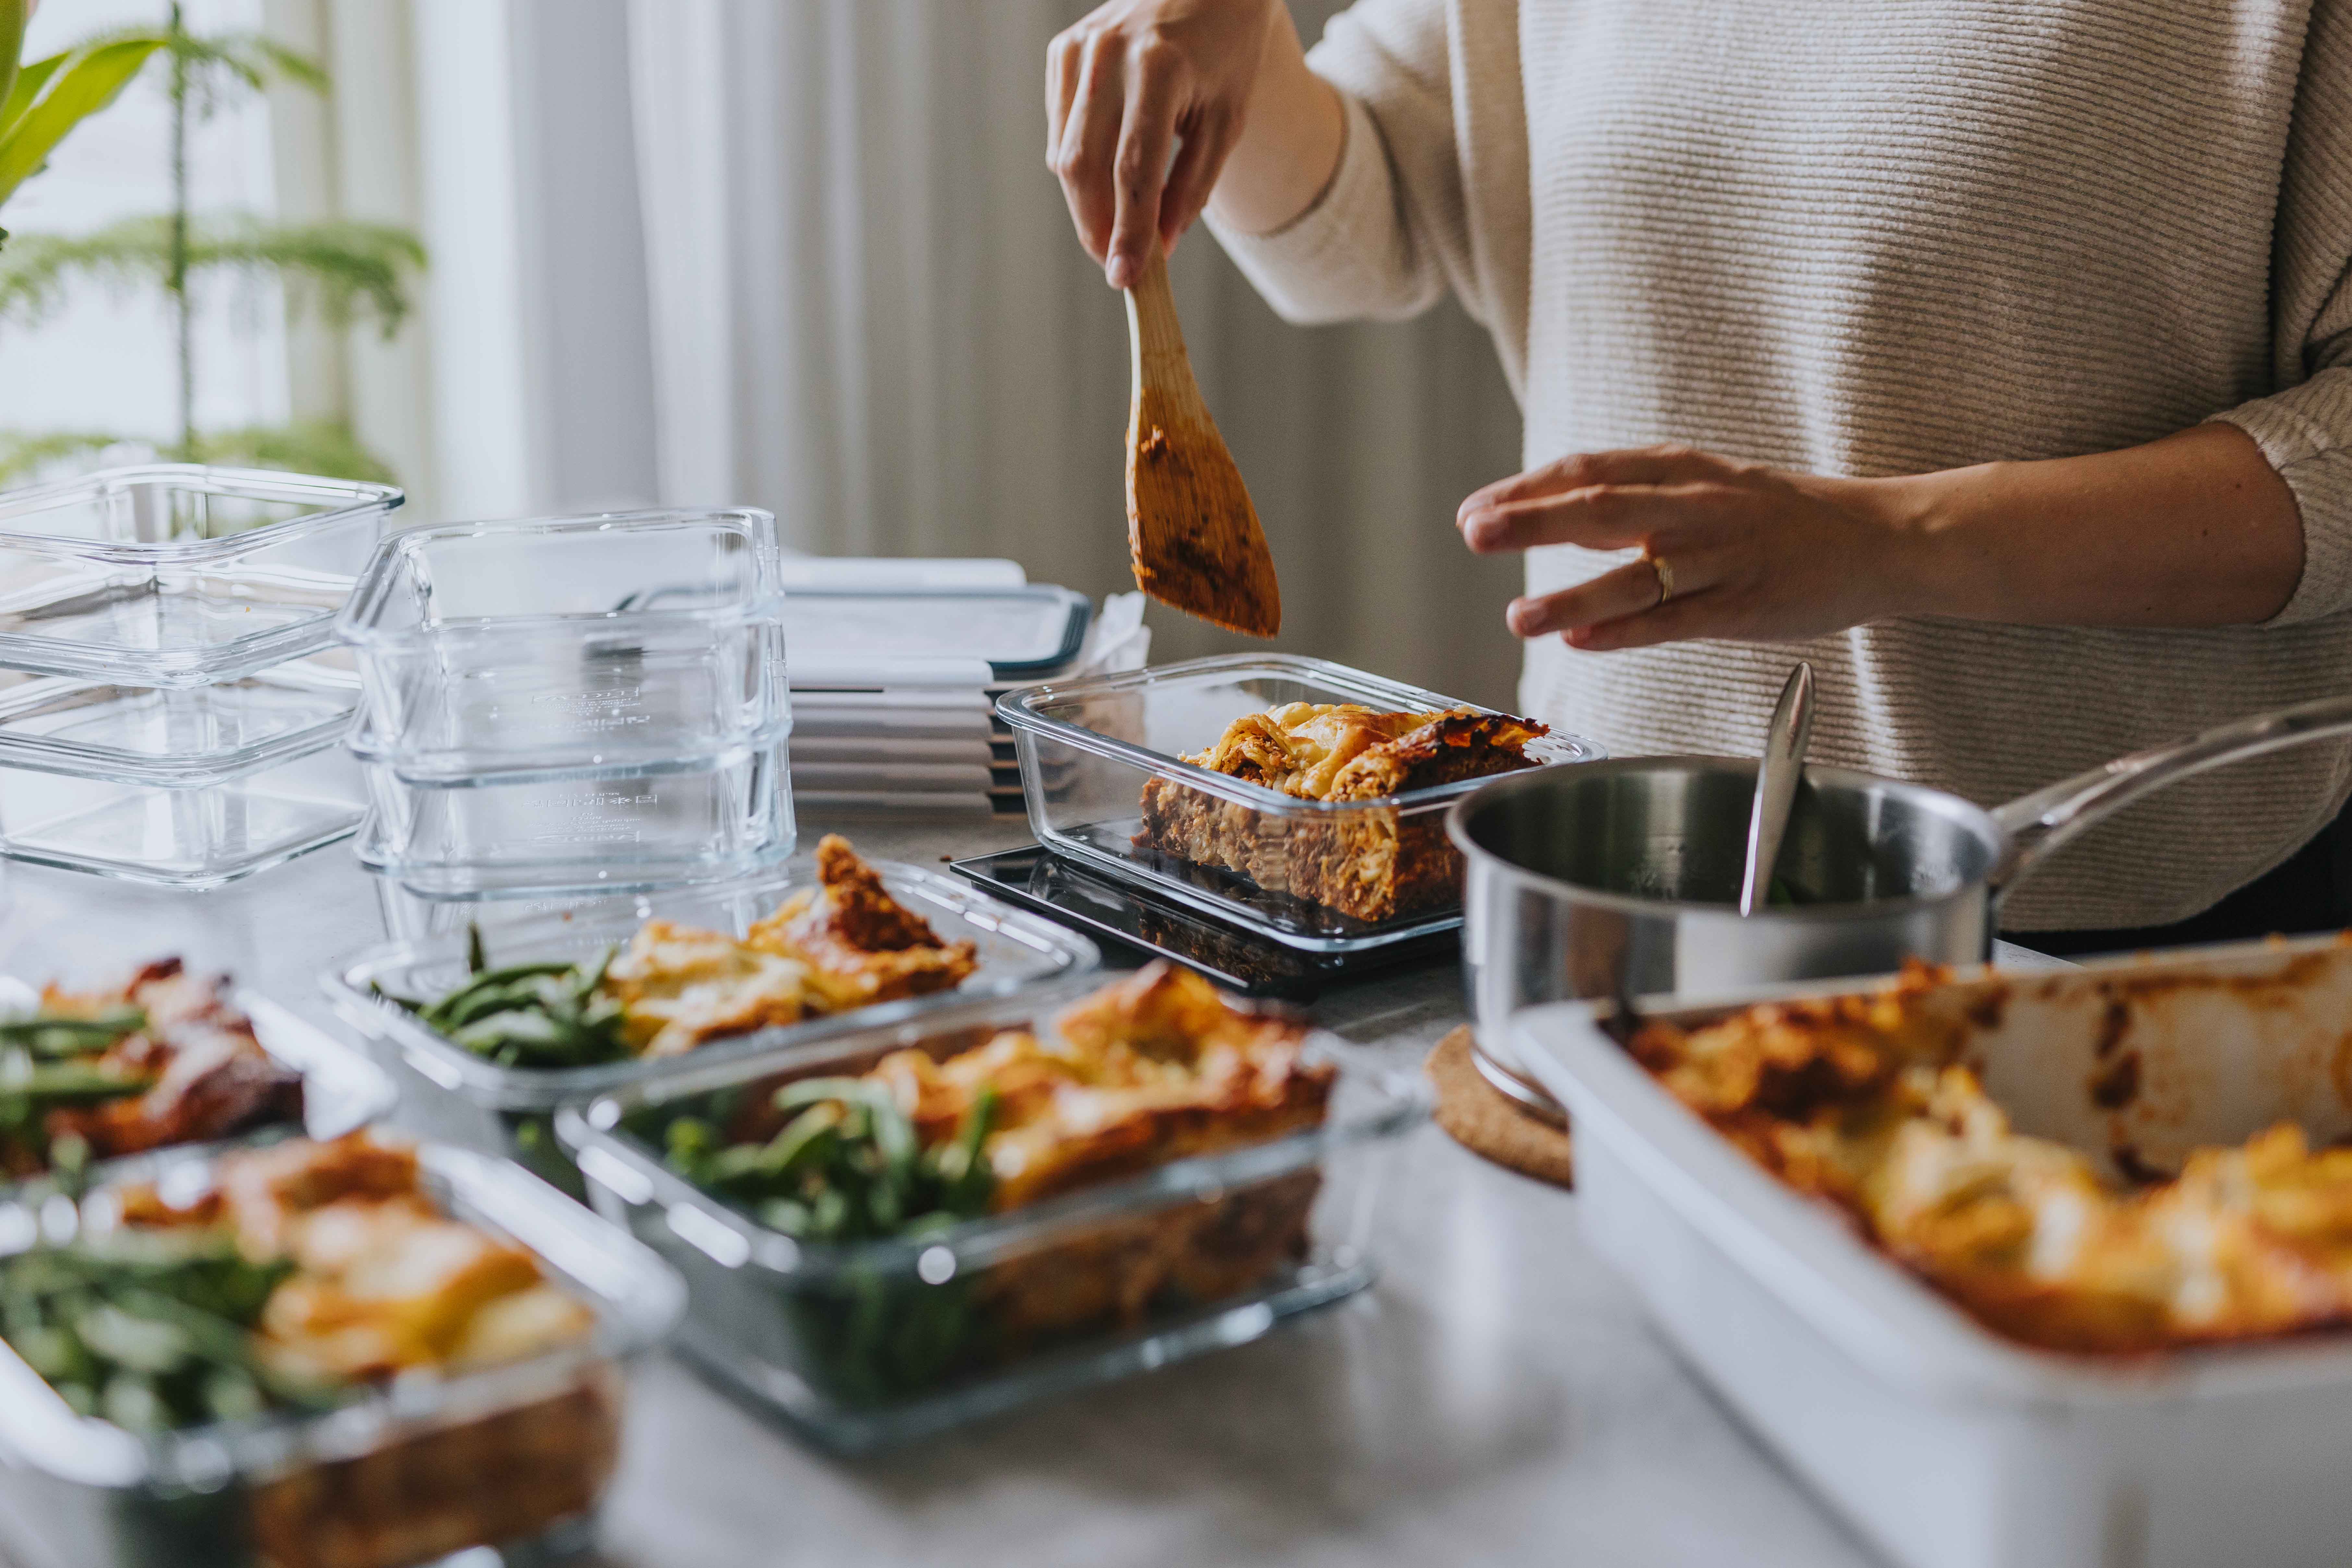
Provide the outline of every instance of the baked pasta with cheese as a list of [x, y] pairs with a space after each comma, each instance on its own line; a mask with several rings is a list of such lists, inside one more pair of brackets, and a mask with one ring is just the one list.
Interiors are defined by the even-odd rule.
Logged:
[[[1235, 1006], [1199, 976], [1162, 962], [1080, 1000], [1039, 1029], [1013, 1029], [947, 1048], [893, 1050], [858, 1077], [797, 1078], [752, 1095], [730, 1112], [675, 1117], [656, 1132], [673, 1170], [803, 1243], [845, 1244], [933, 1234], [967, 1220], [1013, 1212], [1177, 1161], [1268, 1142], [1324, 1123], [1337, 1069], [1307, 1050], [1302, 1024]], [[857, 1395], [882, 1396], [1078, 1330], [1136, 1325], [1155, 1307], [1215, 1301], [1246, 1290], [1305, 1255], [1320, 1173], [1311, 1165], [1196, 1201], [1118, 1215], [1028, 1249], [1014, 1248], [951, 1290], [874, 1279], [856, 1300], [835, 1303], [813, 1291], [795, 1299], [813, 1352], [809, 1374]]]
[[[547, 1278], [530, 1250], [445, 1214], [425, 1192], [414, 1150], [360, 1132], [329, 1143], [299, 1140], [221, 1156], [200, 1193], [133, 1185], [103, 1193], [78, 1237], [0, 1261], [0, 1335], [77, 1410], [152, 1434], [277, 1414], [323, 1412], [391, 1381], [459, 1375], [585, 1345], [597, 1326], [593, 1310]], [[519, 1541], [591, 1510], [617, 1460], [618, 1387], [608, 1367], [555, 1378], [561, 1392], [420, 1428], [344, 1458], [294, 1464], [240, 1490], [245, 1531], [258, 1560], [275, 1568], [394, 1568], [476, 1545]]]
[[2352, 1149], [2311, 1150], [2299, 1128], [2283, 1123], [2235, 1147], [2196, 1150], [2178, 1175], [2127, 1188], [2103, 1175], [2082, 1152], [2059, 1142], [2020, 1134], [1961, 1059], [1968, 1023], [1940, 972], [1914, 963], [1897, 985], [1879, 994], [1754, 1006], [1701, 1029], [1651, 1024], [1635, 1035], [1631, 1049], [1669, 1090], [1782, 1182], [1835, 1205], [1872, 1242], [1998, 1331], [2034, 1346], [2078, 1352], [2136, 1352], [2352, 1323]]
[[1445, 906], [1459, 898], [1461, 859], [1445, 837], [1442, 812], [1405, 815], [1381, 802], [1415, 790], [1533, 767], [1525, 748], [1549, 730], [1532, 721], [1464, 708], [1440, 712], [1384, 712], [1354, 704], [1322, 705], [1301, 702], [1236, 718], [1213, 745], [1181, 761], [1298, 799], [1330, 804], [1366, 803], [1363, 809], [1307, 814], [1267, 812], [1163, 777], [1146, 782], [1136, 847], [1238, 874], [1268, 892], [1286, 894], [1358, 920], [1375, 922]]

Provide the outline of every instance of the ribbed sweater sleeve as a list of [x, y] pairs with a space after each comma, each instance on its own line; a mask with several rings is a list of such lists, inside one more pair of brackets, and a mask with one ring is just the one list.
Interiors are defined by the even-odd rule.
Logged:
[[2305, 622], [2352, 610], [2352, 6], [2314, 7], [2289, 133], [2273, 245], [2273, 383], [2280, 390], [2215, 416], [2248, 432], [2292, 489], [2304, 521], [2305, 565], [2297, 588], [2272, 625]]
[[1248, 236], [1210, 220], [1222, 244], [1279, 314], [1301, 324], [1365, 317], [1394, 320], [1424, 310], [1450, 287], [1473, 317], [1493, 331], [1515, 388], [1520, 386], [1526, 330], [1528, 224], [1525, 110], [1517, 72], [1517, 0], [1362, 0], [1333, 18], [1308, 57], [1310, 68], [1340, 89], [1347, 113], [1347, 136], [1339, 168], [1314, 205], [1280, 230]]

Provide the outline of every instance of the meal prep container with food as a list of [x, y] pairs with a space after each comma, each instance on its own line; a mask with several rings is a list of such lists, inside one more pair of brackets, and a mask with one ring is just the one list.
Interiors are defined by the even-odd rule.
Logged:
[[[982, 1044], [1001, 1029], [1037, 1026], [1078, 992], [978, 1001], [804, 1048], [709, 1061], [559, 1112], [559, 1134], [574, 1152], [597, 1207], [670, 1259], [688, 1280], [689, 1311], [677, 1342], [700, 1363], [832, 1449], [855, 1452], [907, 1440], [1039, 1399], [1258, 1338], [1283, 1319], [1360, 1291], [1374, 1276], [1369, 1248], [1379, 1191], [1401, 1137], [1427, 1113], [1421, 1080], [1327, 1033], [1309, 1036], [1308, 1053], [1339, 1068], [1324, 1125], [1264, 1143], [1180, 1159], [1132, 1176], [914, 1237], [839, 1244], [796, 1241], [687, 1181], [666, 1164], [654, 1124], [797, 1078], [862, 1073], [892, 1050], [919, 1047], [940, 1058]], [[1213, 1226], [1250, 1236], [1311, 1204], [1308, 1252], [1238, 1293], [1215, 1300], [1153, 1304], [1136, 1320], [1074, 1330], [1035, 1345], [995, 1345], [992, 1297], [1021, 1289], [1062, 1302], [1120, 1299], [1123, 1281], [1169, 1235]]]
[[0, 667], [143, 687], [199, 685], [231, 680], [329, 645], [334, 621], [402, 493], [391, 487], [273, 472], [161, 464], [100, 471], [85, 478], [0, 494]]
[[656, 511], [427, 527], [388, 537], [374, 556], [335, 629], [357, 652], [365, 691], [361, 753], [417, 785], [578, 775], [590, 771], [658, 767], [779, 747], [790, 727], [779, 544], [772, 514], [743, 510]]
[[[1297, 798], [1180, 760], [1215, 743], [1234, 719], [1286, 703], [1360, 704], [1383, 711], [1434, 711], [1473, 705], [1325, 661], [1278, 654], [1209, 658], [1128, 674], [1027, 688], [1000, 697], [995, 711], [1013, 731], [1032, 831], [1051, 848], [1286, 945], [1318, 952], [1350, 951], [1421, 936], [1460, 923], [1460, 906], [1452, 903], [1381, 921], [1364, 921], [1222, 869], [1185, 862], [1136, 845], [1145, 785], [1156, 778], [1256, 814], [1260, 837], [1276, 847], [1292, 833], [1327, 833], [1357, 821], [1394, 821], [1399, 836], [1420, 832], [1432, 840], [1431, 853], [1451, 856], [1440, 826], [1450, 805], [1484, 781], [1464, 780], [1373, 801], [1328, 802]], [[1604, 754], [1595, 743], [1555, 732], [1528, 745], [1527, 754], [1543, 763], [1591, 761]]]
[[[265, 1128], [230, 1141], [232, 1144], [264, 1142], [295, 1132], [323, 1140], [341, 1136], [390, 1116], [399, 1099], [392, 1079], [366, 1055], [267, 997], [250, 990], [237, 990], [231, 1002], [251, 1023], [256, 1039], [268, 1056], [302, 1075], [303, 1120], [300, 1128]], [[0, 1017], [34, 1014], [42, 1003], [38, 987], [15, 976], [0, 975]], [[0, 1200], [40, 1187], [47, 1178], [36, 1177], [15, 1186], [0, 1183]], [[95, 1167], [101, 1175], [117, 1168], [113, 1162]]]
[[201, 773], [184, 781], [146, 782], [170, 768], [165, 760], [111, 777], [0, 767], [0, 857], [113, 878], [195, 890], [222, 886], [352, 836], [365, 815], [359, 769], [328, 733], [309, 742], [307, 751], [282, 759], [268, 756], [222, 781]]
[[[1843, 1216], [1784, 1186], [1685, 1108], [1597, 1026], [1603, 1004], [1534, 1008], [1516, 1019], [1518, 1051], [1542, 1086], [1567, 1104], [1576, 1130], [1579, 1226], [1594, 1248], [1630, 1278], [1667, 1334], [1753, 1427], [1869, 1540], [1906, 1568], [2300, 1568], [2341, 1559], [2352, 1521], [2343, 1457], [2352, 1447], [2352, 1331], [2337, 1328], [2280, 1340], [2108, 1358], [2032, 1349], [2000, 1337], [1862, 1240]], [[2282, 1121], [2302, 1124], [2316, 1148], [2352, 1138], [2352, 944], [2326, 936], [2110, 961], [2057, 972], [1961, 973], [1972, 1027], [1962, 1054], [2021, 1131], [2074, 1144], [2112, 1175], [2116, 1163], [2174, 1171], [2192, 1146], [2234, 1144]], [[1686, 1027], [1714, 1021], [1750, 1000], [1839, 992], [1818, 983], [1649, 1015]], [[2135, 1058], [2137, 1092], [2114, 1106], [2117, 1059]]]
[[[405, 1379], [323, 1414], [280, 1415], [143, 1436], [75, 1412], [0, 1341], [0, 1547], [23, 1568], [395, 1568], [476, 1545], [503, 1546], [509, 1558], [586, 1545], [594, 1509], [617, 1458], [624, 1363], [665, 1336], [683, 1306], [677, 1277], [646, 1248], [514, 1166], [462, 1150], [428, 1146], [419, 1150], [428, 1191], [445, 1212], [530, 1248], [548, 1275], [595, 1310], [599, 1326], [587, 1342], [521, 1363], [437, 1378]], [[0, 1246], [16, 1251], [63, 1228], [48, 1204], [37, 1210], [0, 1199]], [[201, 1187], [209, 1156], [182, 1150], [126, 1163], [120, 1173]]]
[[[550, 1132], [556, 1107], [768, 1048], [821, 1041], [942, 1008], [972, 997], [1003, 995], [1092, 972], [1100, 960], [1093, 944], [1059, 926], [1013, 910], [949, 877], [904, 864], [873, 862], [891, 897], [929, 923], [944, 942], [972, 941], [978, 966], [959, 991], [889, 1003], [709, 1043], [686, 1055], [566, 1068], [503, 1068], [443, 1037], [377, 992], [412, 998], [436, 999], [467, 981], [468, 937], [465, 930], [382, 944], [341, 962], [320, 978], [339, 1014], [363, 1036], [371, 1051], [402, 1085], [404, 1123], [442, 1140], [523, 1161], [566, 1189], [578, 1190], [577, 1174]], [[493, 916], [482, 928], [489, 962], [495, 965], [542, 960], [593, 961], [654, 917], [739, 937], [814, 878], [813, 868], [800, 860], [761, 875], [727, 882], [583, 900], [561, 898], [484, 906], [492, 909], [542, 907], [538, 914]]]
[[1775, 982], [1891, 972], [1907, 957], [1967, 964], [1989, 958], [2000, 897], [2076, 835], [2156, 790], [2203, 771], [2289, 747], [2352, 735], [2352, 698], [2334, 698], [2243, 720], [2106, 763], [1990, 810], [1942, 790], [1845, 769], [1807, 766], [1784, 838], [1776, 879], [1791, 899], [1742, 917], [1737, 909], [1757, 763], [1729, 757], [1637, 757], [1487, 781], [1453, 808], [1446, 829], [1466, 860], [1463, 966], [1482, 1071], [1500, 1089], [1556, 1115], [1514, 1055], [1507, 1020], [1521, 1008], [1555, 1001], [1629, 994], [1704, 996]]

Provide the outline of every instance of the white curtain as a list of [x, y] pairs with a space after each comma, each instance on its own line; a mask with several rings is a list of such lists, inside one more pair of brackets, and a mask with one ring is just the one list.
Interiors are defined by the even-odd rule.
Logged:
[[[1121, 454], [1129, 366], [1121, 305], [1077, 246], [1044, 158], [1043, 58], [1051, 35], [1087, 10], [1086, 0], [631, 0], [628, 37], [652, 327], [658, 488], [668, 501], [744, 500], [774, 508], [798, 543], [829, 552], [1009, 553], [1039, 576], [1101, 594], [1127, 580]], [[1286, 647], [1356, 663], [1468, 697], [1508, 700], [1517, 652], [1499, 623], [1517, 564], [1473, 561], [1450, 528], [1461, 495], [1517, 465], [1519, 417], [1483, 334], [1452, 308], [1409, 325], [1297, 331], [1275, 319], [1202, 231], [1175, 258], [1177, 293], [1197, 372], [1266, 523], [1285, 589]], [[1178, 658], [1241, 646], [1240, 640], [1155, 609], [1159, 653]], [[1299, 5], [1310, 39], [1335, 4]]]

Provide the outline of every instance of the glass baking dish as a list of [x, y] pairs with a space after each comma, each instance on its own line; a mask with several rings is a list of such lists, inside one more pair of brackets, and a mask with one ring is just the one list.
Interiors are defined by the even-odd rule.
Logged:
[[188, 686], [228, 680], [329, 645], [334, 622], [403, 492], [392, 487], [281, 473], [162, 464], [104, 470], [80, 479], [0, 494], [0, 667], [142, 686]]
[[168, 783], [118, 782], [23, 769], [0, 768], [0, 857], [114, 878], [190, 889], [209, 889], [245, 878], [352, 835], [365, 815], [357, 767], [327, 733], [315, 741], [307, 754], [260, 765], [224, 782]]
[[385, 539], [337, 625], [337, 635], [356, 650], [364, 684], [366, 747], [411, 779], [457, 782], [669, 762], [762, 745], [790, 727], [780, 554], [772, 514], [743, 510], [656, 511], [430, 527]]
[[[371, 810], [357, 852], [363, 866], [430, 893], [446, 896], [504, 891], [603, 891], [741, 876], [784, 859], [795, 847], [796, 832], [785, 745], [781, 741], [650, 766], [565, 773], [493, 776], [468, 784], [408, 776], [397, 762], [365, 762], [361, 766]], [[364, 738], [354, 745], [354, 755], [369, 755]]]
[[287, 662], [230, 682], [194, 687], [136, 687], [58, 676], [0, 675], [0, 767], [20, 767], [96, 779], [191, 786], [223, 782], [318, 750], [342, 737], [358, 702], [356, 676], [313, 658]]
[[[79, 1415], [0, 1341], [0, 1546], [19, 1568], [394, 1568], [480, 1545], [505, 1549], [507, 1561], [539, 1560], [585, 1546], [618, 1449], [625, 1363], [663, 1339], [683, 1306], [678, 1279], [649, 1250], [514, 1166], [464, 1150], [427, 1145], [418, 1150], [429, 1195], [443, 1211], [530, 1249], [548, 1274], [596, 1310], [597, 1328], [584, 1342], [527, 1361], [446, 1377], [410, 1376], [321, 1414], [283, 1414], [145, 1436]], [[37, 1206], [0, 1200], [0, 1246], [15, 1250], [71, 1230], [54, 1196]], [[175, 1150], [116, 1166], [119, 1175], [202, 1188], [211, 1155]]]
[[1093, 943], [1051, 922], [1020, 912], [950, 877], [896, 862], [871, 861], [893, 898], [929, 921], [943, 940], [973, 942], [978, 966], [958, 992], [891, 1003], [707, 1044], [687, 1056], [560, 1069], [501, 1067], [444, 1037], [377, 992], [418, 999], [445, 995], [467, 978], [467, 925], [479, 921], [489, 963], [593, 960], [654, 917], [740, 937], [793, 892], [812, 883], [814, 868], [803, 858], [761, 874], [715, 884], [593, 899], [554, 898], [478, 903], [467, 923], [428, 937], [392, 941], [341, 960], [320, 979], [338, 1013], [359, 1032], [402, 1088], [404, 1121], [445, 1141], [519, 1159], [574, 1192], [578, 1176], [549, 1131], [555, 1107], [676, 1073], [696, 1064], [733, 1058], [771, 1047], [812, 1042], [949, 1006], [964, 997], [1004, 995], [1093, 971], [1100, 961]]
[[[1464, 779], [1377, 800], [1336, 803], [1297, 798], [1180, 760], [1213, 744], [1235, 718], [1286, 703], [1360, 704], [1388, 712], [1477, 707], [1324, 660], [1281, 655], [1240, 655], [1201, 659], [1118, 675], [1026, 688], [1000, 697], [995, 712], [1013, 731], [1029, 819], [1041, 844], [1286, 945], [1318, 952], [1351, 951], [1413, 938], [1458, 925], [1460, 860], [1444, 836], [1444, 816], [1451, 803], [1486, 781]], [[1301, 857], [1323, 860], [1369, 840], [1391, 847], [1397, 864], [1423, 866], [1452, 886], [1452, 895], [1380, 921], [1361, 920], [1288, 890], [1289, 868]], [[1179, 858], [1141, 845], [1144, 796], [1154, 784], [1208, 804], [1221, 832], [1244, 831], [1253, 839], [1253, 877]], [[1595, 742], [1555, 732], [1529, 744], [1527, 754], [1547, 764], [1592, 761], [1606, 754]]]
[[[596, 1206], [669, 1259], [688, 1279], [690, 1307], [677, 1342], [700, 1363], [826, 1447], [849, 1453], [900, 1442], [1055, 1394], [1109, 1381], [1259, 1337], [1285, 1318], [1350, 1295], [1371, 1283], [1373, 1205], [1402, 1135], [1425, 1117], [1428, 1098], [1419, 1079], [1325, 1032], [1309, 1036], [1307, 1054], [1339, 1068], [1323, 1125], [1269, 1142], [1174, 1161], [1130, 1176], [917, 1237], [845, 1244], [804, 1243], [761, 1226], [740, 1207], [691, 1184], [664, 1163], [662, 1128], [681, 1113], [724, 1119], [732, 1106], [796, 1078], [862, 1073], [892, 1050], [919, 1047], [939, 1058], [982, 1044], [1002, 1028], [1036, 1026], [1080, 991], [1058, 991], [978, 1002], [811, 1047], [706, 1063], [558, 1112], [558, 1135], [574, 1152]], [[1132, 1322], [1087, 1310], [1032, 1344], [992, 1344], [1003, 1325], [999, 1305], [1016, 1290], [1063, 1313], [1073, 1300], [1139, 1289], [1126, 1270], [1159, 1253], [1171, 1227], [1209, 1226], [1234, 1245], [1287, 1230], [1304, 1215], [1308, 1245], [1242, 1289], [1198, 1300], [1163, 1288]]]

